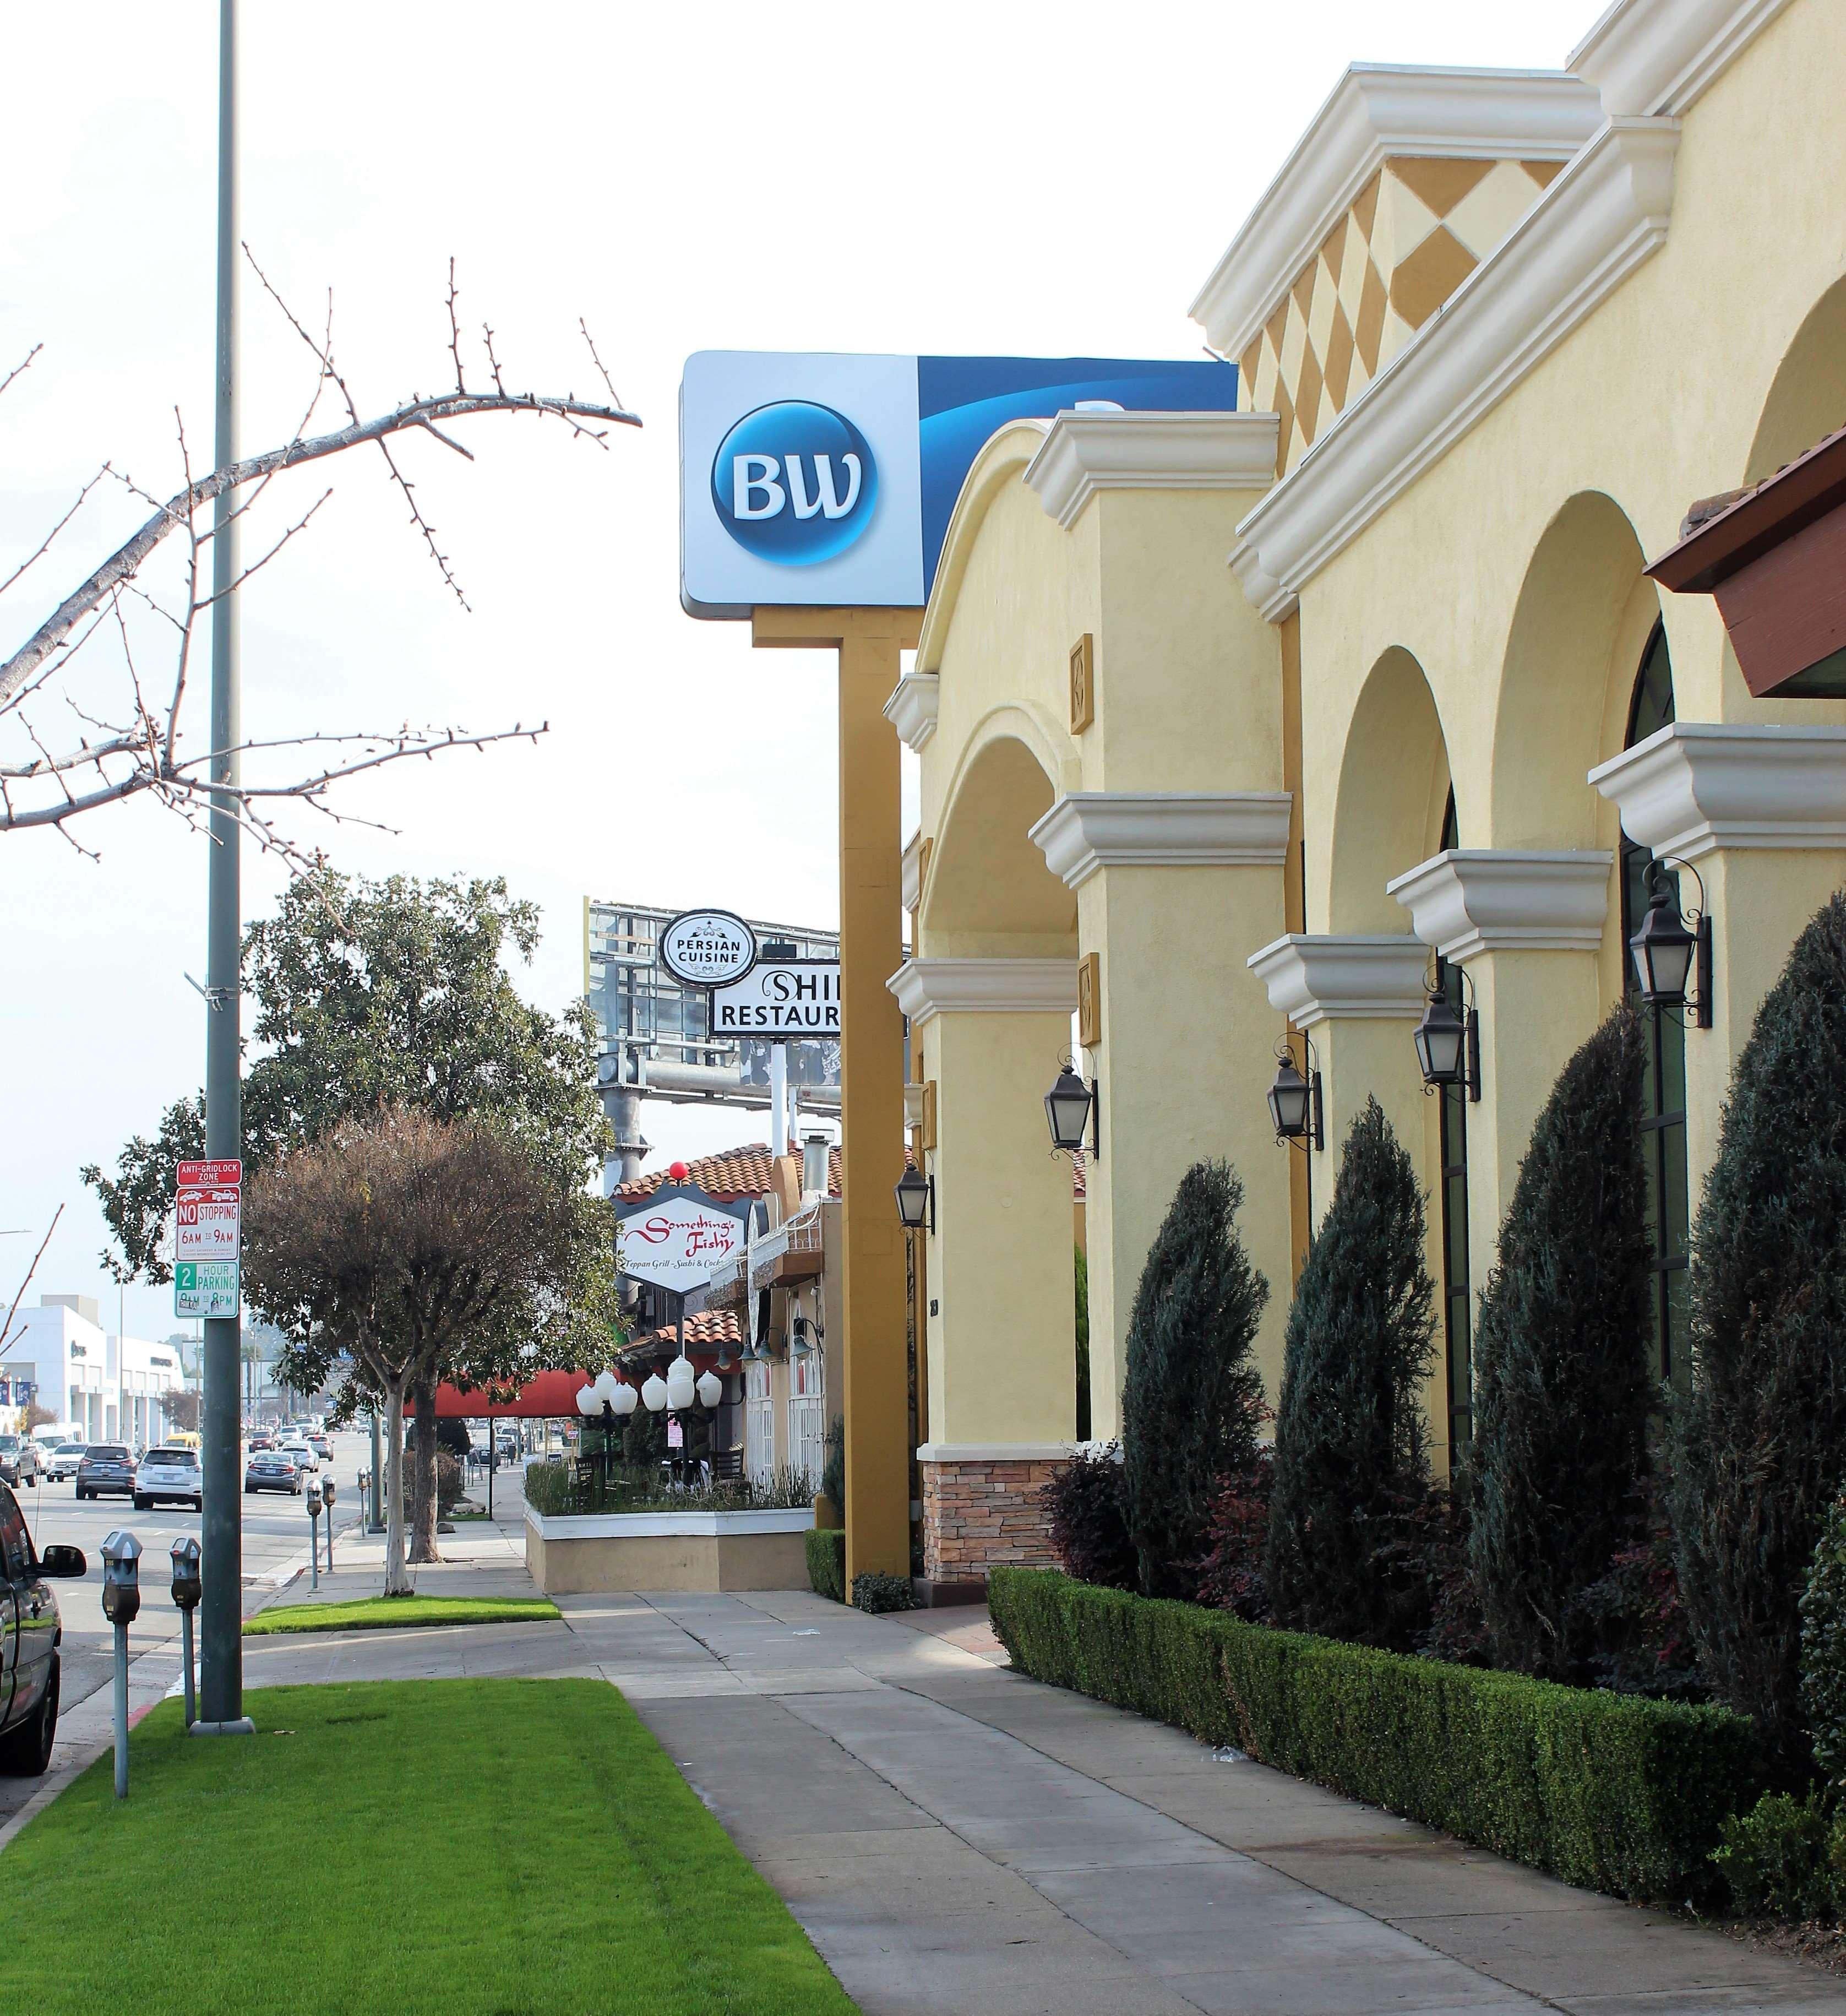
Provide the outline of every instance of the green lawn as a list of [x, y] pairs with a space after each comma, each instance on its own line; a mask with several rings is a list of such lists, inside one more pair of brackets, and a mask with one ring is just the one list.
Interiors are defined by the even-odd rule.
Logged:
[[332, 2016], [852, 2016], [852, 2004], [768, 1885], [751, 1870], [614, 1687], [591, 1679], [388, 1682], [254, 1690], [244, 1699], [259, 1732], [253, 1739], [189, 1739], [176, 1701], [164, 1702], [132, 1733], [129, 1800], [118, 1807], [105, 1756], [0, 1853], [0, 1924], [6, 1927], [7, 1978], [27, 1985], [31, 2014], [183, 2008], [189, 2016], [232, 2016], [298, 2005]]
[[341, 1602], [302, 1603], [272, 1607], [245, 1620], [243, 1629], [245, 1636], [275, 1633], [554, 1620], [561, 1615], [555, 1604], [544, 1597], [466, 1597], [412, 1596], [398, 1597], [375, 1597]]

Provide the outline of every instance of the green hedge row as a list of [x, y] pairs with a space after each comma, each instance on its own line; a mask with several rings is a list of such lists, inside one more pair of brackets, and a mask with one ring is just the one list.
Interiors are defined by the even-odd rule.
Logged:
[[811, 1587], [815, 1593], [839, 1602], [845, 1601], [845, 1535], [843, 1529], [811, 1529], [804, 1535], [807, 1564]]
[[1221, 1612], [1090, 1586], [1054, 1571], [999, 1568], [988, 1589], [993, 1625], [1017, 1668], [1037, 1678], [1169, 1723], [1211, 1743], [1230, 1743], [1258, 1759], [1582, 1885], [1623, 1897], [1677, 1901], [1711, 1893], [1718, 1881], [1708, 1860], [1725, 1816], [1751, 1805], [1762, 1784], [1752, 1726], [1726, 1710], [1621, 1696], [1409, 1657], [1246, 1623]]

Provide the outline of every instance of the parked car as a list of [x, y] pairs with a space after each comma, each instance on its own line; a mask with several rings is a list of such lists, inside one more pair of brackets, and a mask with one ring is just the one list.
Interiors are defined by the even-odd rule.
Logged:
[[124, 1443], [98, 1443], [88, 1445], [81, 1456], [76, 1474], [76, 1498], [94, 1499], [105, 1494], [135, 1497], [136, 1462]]
[[13, 1776], [41, 1776], [49, 1766], [56, 1734], [59, 1689], [61, 1620], [50, 1579], [81, 1578], [88, 1568], [82, 1550], [67, 1546], [49, 1546], [38, 1555], [13, 1490], [0, 1484], [0, 1639], [5, 1654], [0, 1660], [0, 1773]]
[[303, 1473], [287, 1450], [271, 1449], [252, 1453], [246, 1464], [244, 1489], [246, 1496], [265, 1490], [279, 1491], [300, 1496], [304, 1489]]
[[41, 1482], [43, 1472], [38, 1446], [29, 1439], [13, 1433], [0, 1433], [0, 1480], [17, 1487]]
[[150, 1449], [139, 1466], [133, 1502], [137, 1510], [146, 1510], [164, 1499], [189, 1503], [194, 1510], [202, 1510], [202, 1472], [197, 1453], [182, 1445], [165, 1445]]
[[68, 1442], [55, 1445], [48, 1460], [46, 1474], [51, 1481], [62, 1481], [75, 1476], [87, 1445], [81, 1442]]

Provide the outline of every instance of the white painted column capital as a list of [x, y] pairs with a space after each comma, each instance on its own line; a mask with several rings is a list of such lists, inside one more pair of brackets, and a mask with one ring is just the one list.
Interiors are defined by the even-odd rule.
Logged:
[[1265, 984], [1271, 1006], [1285, 1014], [1294, 1028], [1306, 1031], [1332, 1020], [1417, 1019], [1427, 1001], [1428, 947], [1414, 934], [1347, 936], [1294, 934], [1278, 938], [1250, 956], [1246, 963]]
[[1093, 496], [1105, 490], [1159, 489], [1264, 491], [1275, 482], [1279, 415], [1236, 411], [1066, 411], [1056, 416], [1022, 480], [1038, 494], [1045, 510], [1064, 529], [1072, 525]]
[[1589, 783], [1618, 807], [1624, 832], [1653, 852], [1694, 862], [1718, 849], [1797, 850], [1846, 848], [1846, 728], [1678, 722], [1668, 725], [1588, 774]]
[[1501, 950], [1599, 950], [1607, 912], [1612, 855], [1609, 851], [1447, 850], [1387, 883], [1387, 889], [1410, 913], [1416, 937], [1448, 960], [1463, 964], [1479, 954]]
[[912, 1025], [919, 1026], [937, 1015], [951, 1013], [1072, 1013], [1077, 1006], [1077, 963], [1072, 958], [991, 959], [941, 957], [909, 959], [887, 983]]
[[891, 722], [902, 742], [914, 753], [920, 754], [935, 732], [939, 708], [939, 675], [912, 671], [902, 675], [881, 711]]
[[1288, 793], [1175, 793], [1121, 791], [1070, 793], [1060, 798], [1030, 830], [1030, 837], [1045, 854], [1048, 866], [1074, 891], [1104, 867], [1120, 866], [1280, 866], [1286, 859], [1291, 798]]

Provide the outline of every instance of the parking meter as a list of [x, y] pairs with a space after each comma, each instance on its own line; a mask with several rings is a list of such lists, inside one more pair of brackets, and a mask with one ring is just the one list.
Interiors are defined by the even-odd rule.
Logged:
[[202, 1585], [200, 1542], [195, 1538], [182, 1537], [174, 1541], [171, 1551], [172, 1569], [171, 1592], [174, 1602], [182, 1611], [185, 1719], [189, 1730], [196, 1719], [194, 1670], [193, 1613], [202, 1599]]
[[310, 1479], [305, 1488], [305, 1509], [311, 1522], [311, 1589], [318, 1589], [319, 1572], [318, 1520], [322, 1507], [321, 1488], [318, 1478]]
[[114, 1675], [115, 1797], [125, 1799], [128, 1788], [128, 1628], [139, 1612], [139, 1601], [138, 1564], [142, 1546], [136, 1536], [124, 1529], [115, 1529], [105, 1537], [102, 1548], [104, 1572], [103, 1600], [106, 1618], [114, 1627]]
[[133, 1533], [118, 1528], [106, 1536], [102, 1548], [104, 1571], [103, 1602], [106, 1618], [122, 1632], [138, 1615], [139, 1604], [138, 1564], [142, 1546]]
[[326, 1568], [330, 1574], [333, 1570], [333, 1510], [336, 1498], [336, 1485], [332, 1475], [327, 1475], [322, 1480], [322, 1494], [326, 1513]]

